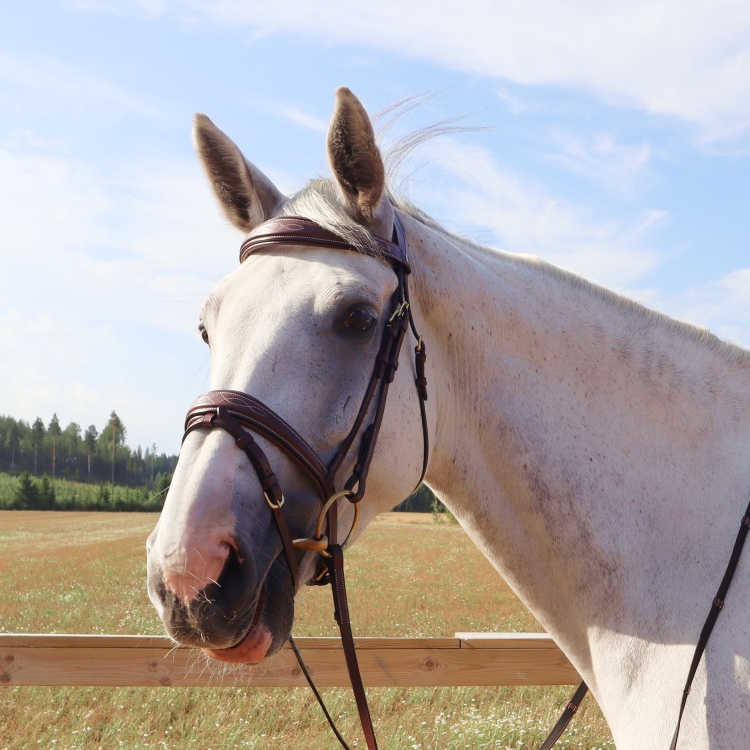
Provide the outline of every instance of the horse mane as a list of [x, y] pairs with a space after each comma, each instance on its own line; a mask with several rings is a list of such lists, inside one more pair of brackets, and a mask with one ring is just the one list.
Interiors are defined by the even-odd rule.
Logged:
[[552, 280], [561, 282], [569, 287], [605, 304], [644, 328], [660, 328], [674, 334], [682, 340], [718, 354], [727, 364], [750, 368], [750, 351], [739, 345], [722, 340], [706, 328], [675, 319], [663, 313], [651, 309], [636, 301], [590, 281], [577, 274], [554, 265], [537, 256], [526, 254], [516, 254], [477, 243], [460, 235], [450, 232], [407, 200], [399, 199], [394, 202], [397, 208], [450, 241], [463, 247], [473, 254], [486, 254], [496, 258], [500, 257], [529, 271], [542, 274]]

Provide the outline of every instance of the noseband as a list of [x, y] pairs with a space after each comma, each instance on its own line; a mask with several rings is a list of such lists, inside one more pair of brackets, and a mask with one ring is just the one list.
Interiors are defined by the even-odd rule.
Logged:
[[[327, 466], [303, 437], [281, 417], [259, 400], [243, 392], [228, 390], [210, 391], [197, 399], [187, 413], [184, 438], [194, 430], [219, 428], [228, 432], [247, 456], [257, 475], [280, 536], [283, 550], [296, 593], [300, 585], [297, 550], [318, 552], [326, 560], [313, 581], [318, 584], [332, 583], [336, 618], [340, 627], [346, 659], [368, 748], [376, 750], [377, 746], [358, 668], [349, 619], [343, 568], [343, 550], [355, 532], [359, 518], [359, 503], [365, 494], [367, 478], [384, 414], [388, 390], [398, 367], [401, 347], [409, 326], [415, 338], [415, 383], [419, 399], [423, 438], [423, 464], [417, 487], [425, 476], [429, 455], [429, 443], [425, 404], [427, 393], [425, 373], [426, 352], [424, 342], [416, 330], [409, 301], [408, 278], [411, 271], [402, 226], [395, 214], [392, 242], [373, 235], [371, 245], [357, 247], [308, 219], [296, 217], [279, 217], [258, 225], [243, 241], [240, 251], [241, 264], [254, 252], [292, 245], [341, 249], [363, 253], [387, 262], [396, 274], [397, 281], [372, 373], [359, 410], [348, 434]], [[283, 491], [267, 457], [251, 433], [259, 434], [279, 448], [304, 471], [320, 500], [321, 508], [313, 536], [295, 539], [290, 532], [283, 509], [285, 502]], [[343, 542], [337, 543], [337, 514], [339, 502], [345, 498], [354, 505], [355, 514], [352, 526]], [[336, 489], [338, 473], [359, 436], [359, 444], [354, 468], [340, 490]]]

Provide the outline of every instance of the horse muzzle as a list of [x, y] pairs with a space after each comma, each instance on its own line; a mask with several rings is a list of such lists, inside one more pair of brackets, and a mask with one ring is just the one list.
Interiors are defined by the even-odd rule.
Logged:
[[273, 554], [266, 559], [271, 561], [259, 566], [250, 553], [229, 545], [223, 560], [221, 554], [208, 555], [204, 550], [193, 548], [193, 554], [182, 556], [166, 554], [158, 547], [158, 526], [149, 540], [148, 567], [148, 583], [149, 595], [161, 618], [168, 635], [181, 645], [199, 648], [211, 657], [220, 661], [243, 663], [257, 663], [279, 650], [290, 637], [294, 611], [294, 587], [285, 558]]

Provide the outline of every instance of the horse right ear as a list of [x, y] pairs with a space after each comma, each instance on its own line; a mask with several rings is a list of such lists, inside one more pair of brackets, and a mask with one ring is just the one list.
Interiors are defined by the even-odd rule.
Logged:
[[276, 210], [284, 200], [283, 196], [266, 176], [246, 160], [237, 146], [203, 114], [197, 114], [194, 119], [193, 130], [194, 145], [215, 194], [226, 216], [234, 226], [246, 232], [273, 216]]

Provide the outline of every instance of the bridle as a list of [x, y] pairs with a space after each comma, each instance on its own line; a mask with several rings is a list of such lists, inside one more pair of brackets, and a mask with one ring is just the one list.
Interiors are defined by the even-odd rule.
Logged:
[[[356, 530], [368, 475], [384, 414], [389, 387], [397, 371], [402, 343], [410, 327], [415, 340], [415, 385], [419, 400], [423, 439], [423, 463], [415, 489], [424, 479], [429, 459], [429, 438], [426, 412], [427, 384], [425, 375], [426, 347], [415, 326], [409, 299], [408, 278], [411, 271], [401, 222], [394, 213], [394, 228], [391, 242], [373, 235], [371, 244], [358, 247], [305, 217], [282, 217], [271, 219], [253, 229], [241, 244], [240, 263], [255, 252], [290, 245], [332, 248], [360, 252], [388, 263], [396, 275], [397, 281], [372, 373], [355, 420], [332, 460], [326, 465], [309, 444], [292, 426], [259, 400], [245, 393], [231, 390], [210, 391], [197, 399], [187, 413], [183, 440], [194, 430], [219, 428], [228, 432], [247, 456], [256, 473], [282, 542], [282, 548], [296, 592], [301, 584], [296, 550], [318, 552], [324, 561], [314, 579], [314, 584], [332, 584], [335, 614], [340, 630], [348, 669], [369, 750], [378, 750], [356, 657], [349, 617], [343, 563], [343, 551]], [[304, 471], [318, 495], [321, 506], [313, 537], [294, 539], [289, 529], [284, 512], [285, 499], [281, 486], [265, 453], [253, 437], [252, 432], [261, 435], [280, 449]], [[339, 503], [345, 499], [354, 505], [354, 522], [343, 542], [337, 543], [337, 512]], [[341, 489], [337, 490], [337, 476], [359, 435], [359, 444], [354, 468]], [[319, 700], [319, 696], [292, 640], [292, 645], [305, 675]]]
[[[303, 436], [264, 403], [246, 393], [230, 390], [210, 391], [197, 399], [187, 413], [184, 438], [194, 430], [219, 428], [228, 432], [249, 459], [257, 475], [281, 539], [283, 551], [296, 593], [300, 584], [297, 550], [318, 552], [323, 562], [312, 582], [318, 586], [330, 583], [347, 666], [368, 750], [377, 750], [377, 744], [356, 656], [349, 615], [344, 574], [343, 551], [356, 531], [359, 518], [359, 504], [365, 494], [367, 478], [384, 414], [388, 390], [398, 367], [402, 343], [410, 327], [415, 340], [415, 384], [419, 400], [423, 439], [423, 465], [416, 487], [423, 481], [429, 461], [429, 438], [426, 412], [427, 382], [425, 375], [426, 351], [424, 342], [416, 329], [409, 300], [408, 279], [411, 270], [403, 229], [395, 212], [392, 241], [372, 235], [372, 243], [359, 247], [304, 217], [278, 217], [260, 224], [247, 235], [240, 248], [240, 263], [257, 251], [288, 245], [334, 248], [360, 252], [388, 263], [398, 278], [369, 383], [351, 429], [327, 467]], [[267, 457], [250, 432], [258, 433], [278, 447], [306, 473], [322, 504], [313, 536], [294, 539], [285, 520], [283, 491]], [[676, 750], [681, 721], [693, 680], [728, 591], [750, 528], [750, 504], [742, 519], [728, 565], [698, 640], [682, 697], [677, 724], [669, 750]], [[582, 682], [540, 750], [550, 750], [572, 719], [589, 688]], [[354, 505], [354, 522], [342, 543], [337, 542], [337, 506], [344, 498]], [[349, 748], [335, 726], [293, 641], [289, 641], [305, 676], [343, 748]], [[355, 468], [340, 490], [336, 490], [336, 476], [361, 433]], [[361, 429], [369, 417], [368, 427]]]

